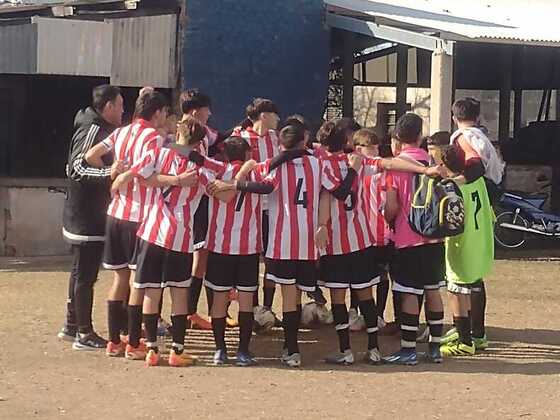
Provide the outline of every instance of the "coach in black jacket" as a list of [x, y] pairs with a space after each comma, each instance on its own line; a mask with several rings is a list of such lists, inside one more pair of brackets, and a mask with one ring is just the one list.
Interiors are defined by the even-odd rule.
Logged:
[[73, 261], [69, 282], [66, 323], [58, 335], [62, 340], [73, 341], [73, 348], [77, 350], [92, 350], [106, 347], [106, 341], [95, 333], [92, 324], [93, 287], [97, 277], [103, 251], [106, 213], [110, 198], [110, 189], [111, 175], [115, 175], [122, 166], [122, 162], [113, 164], [112, 159], [105, 161], [106, 168], [95, 168], [88, 165], [85, 160], [85, 155], [89, 149], [108, 137], [114, 129], [121, 125], [123, 110], [123, 99], [118, 87], [107, 85], [94, 87], [92, 106], [78, 112], [74, 122], [74, 132], [70, 147], [66, 171], [69, 181], [63, 217], [63, 238], [72, 245]]

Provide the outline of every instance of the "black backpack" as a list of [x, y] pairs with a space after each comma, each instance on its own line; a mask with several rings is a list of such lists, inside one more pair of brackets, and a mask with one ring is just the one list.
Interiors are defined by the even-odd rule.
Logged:
[[412, 230], [421, 235], [428, 238], [443, 238], [457, 235], [463, 233], [464, 229], [465, 209], [462, 194], [457, 184], [452, 179], [435, 179], [422, 174], [418, 174], [414, 176], [413, 187], [413, 194], [408, 222]]

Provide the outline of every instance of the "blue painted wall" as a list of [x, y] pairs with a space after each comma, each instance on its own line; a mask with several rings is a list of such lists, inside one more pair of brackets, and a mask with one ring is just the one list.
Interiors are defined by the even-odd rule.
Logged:
[[324, 24], [324, 8], [322, 0], [186, 0], [187, 27], [184, 33], [183, 68], [183, 88], [196, 87], [210, 95], [213, 101], [213, 115], [211, 125], [222, 130], [229, 128], [244, 118], [245, 107], [255, 97], [268, 97], [277, 103], [283, 117], [295, 113], [300, 113], [313, 122], [320, 120], [327, 92], [330, 49], [329, 33]]

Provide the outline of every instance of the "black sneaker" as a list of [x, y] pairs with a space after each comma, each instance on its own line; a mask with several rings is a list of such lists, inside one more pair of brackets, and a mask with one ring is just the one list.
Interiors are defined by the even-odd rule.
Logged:
[[71, 326], [64, 326], [57, 335], [59, 339], [69, 342], [74, 342], [76, 338], [77, 331], [77, 327]]
[[313, 300], [314, 302], [318, 304], [323, 305], [327, 303], [327, 301], [323, 294], [322, 290], [318, 287], [316, 287], [315, 291], [306, 293], [309, 299]]
[[92, 331], [92, 332], [82, 336], [81, 333], [77, 335], [72, 347], [74, 350], [85, 351], [90, 351], [102, 349], [105, 349], [107, 345], [107, 341]]

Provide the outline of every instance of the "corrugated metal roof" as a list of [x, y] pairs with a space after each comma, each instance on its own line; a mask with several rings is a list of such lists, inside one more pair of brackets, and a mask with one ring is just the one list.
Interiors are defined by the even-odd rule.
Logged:
[[347, 13], [373, 17], [376, 22], [405, 28], [418, 31], [437, 32], [442, 39], [489, 42], [509, 42], [544, 45], [554, 45], [560, 42], [560, 32], [557, 21], [560, 14], [560, 1], [548, 0], [476, 0], [460, 1], [438, 0], [399, 0], [383, 1], [361, 0], [323, 0], [329, 6], [342, 9], [339, 13]]

